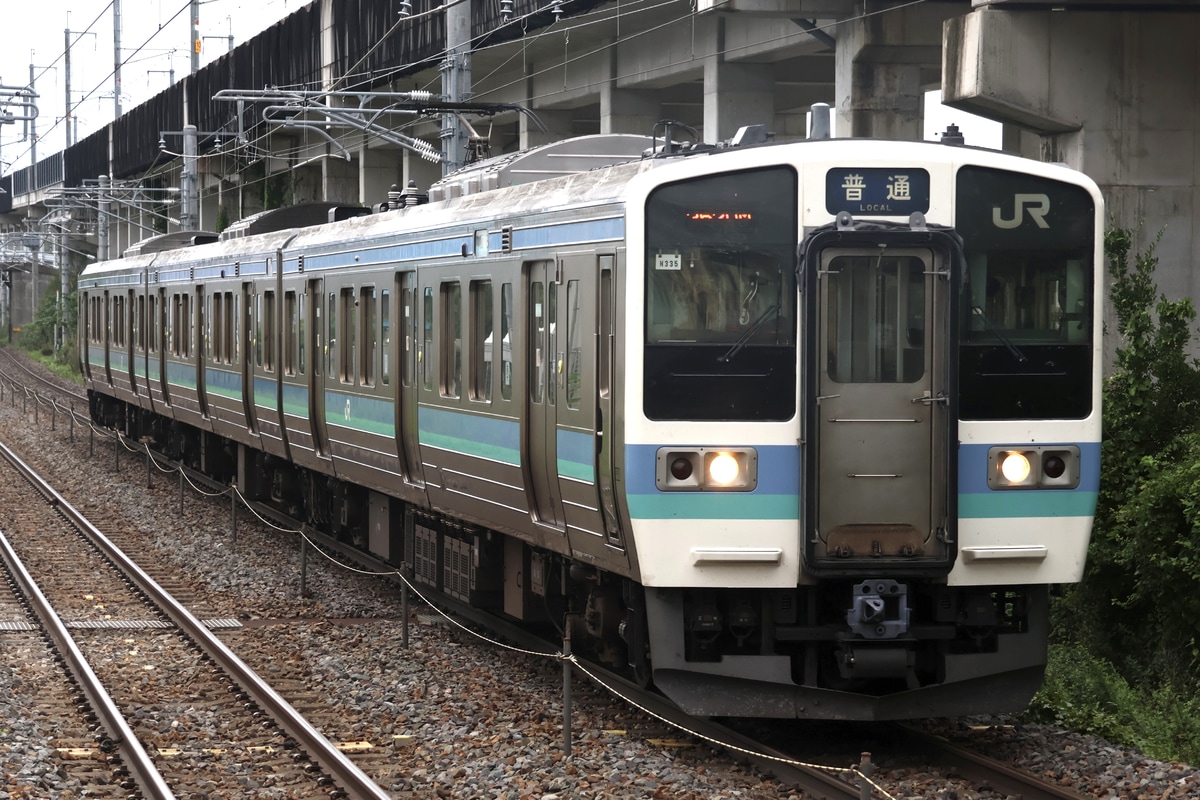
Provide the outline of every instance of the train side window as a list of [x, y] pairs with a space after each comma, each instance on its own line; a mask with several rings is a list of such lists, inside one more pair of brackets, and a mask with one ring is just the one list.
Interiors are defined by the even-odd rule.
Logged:
[[471, 384], [470, 389], [471, 400], [490, 402], [492, 393], [493, 335], [493, 296], [491, 280], [471, 281], [470, 288], [471, 320], [470, 333], [471, 342], [470, 357]]
[[462, 367], [462, 295], [460, 282], [448, 282], [441, 285], [442, 309], [442, 340], [444, 344], [442, 351], [443, 360], [442, 369], [441, 392], [443, 396], [456, 398], [461, 396]]
[[277, 336], [277, 329], [275, 313], [275, 291], [266, 291], [263, 295], [263, 304], [262, 308], [263, 316], [262, 327], [264, 331], [263, 350], [264, 354], [263, 365], [266, 371], [271, 372], [275, 371], [275, 344]]
[[358, 355], [359, 367], [359, 378], [361, 385], [368, 387], [375, 385], [375, 366], [378, 350], [378, 335], [376, 325], [376, 289], [372, 286], [360, 288], [359, 317], [361, 325], [359, 340], [361, 344]]
[[380, 294], [380, 337], [382, 342], [380, 379], [383, 385], [390, 385], [390, 363], [392, 335], [391, 330], [391, 295], [389, 289], [383, 289]]
[[296, 374], [298, 330], [297, 299], [295, 291], [285, 291], [284, 310], [284, 331], [283, 356], [283, 374], [291, 376]]
[[505, 400], [511, 400], [512, 395], [513, 372], [511, 342], [511, 338], [513, 323], [513, 287], [511, 283], [503, 283], [501, 289], [501, 333], [499, 351], [501, 368], [500, 381], [501, 397]]
[[209, 299], [212, 307], [209, 320], [215, 322], [215, 328], [210, 335], [211, 356], [214, 361], [220, 361], [224, 345], [222, 327], [217, 321], [222, 320], [224, 316], [224, 297], [219, 291]]
[[340, 369], [338, 376], [342, 383], [354, 383], [356, 333], [356, 305], [353, 287], [343, 287], [340, 292], [341, 307], [339, 311], [342, 317], [342, 324], [340, 332], [341, 344], [339, 351]]
[[422, 323], [423, 327], [424, 341], [423, 347], [419, 357], [422, 363], [421, 367], [424, 388], [431, 391], [433, 387], [433, 375], [434, 369], [431, 363], [433, 354], [433, 287], [425, 287], [423, 295]]
[[567, 328], [566, 381], [566, 402], [569, 409], [579, 409], [582, 395], [582, 369], [581, 365], [582, 347], [582, 336], [580, 316], [580, 293], [578, 280], [569, 280], [567, 287], [567, 306], [566, 324]]
[[254, 365], [260, 368], [264, 366], [263, 306], [264, 298], [261, 293], [254, 293], [247, 298], [250, 305], [248, 322], [252, 339]]

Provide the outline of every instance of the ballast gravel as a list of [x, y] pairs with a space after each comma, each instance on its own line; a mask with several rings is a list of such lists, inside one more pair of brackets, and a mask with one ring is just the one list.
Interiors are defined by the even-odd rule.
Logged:
[[[303, 578], [307, 595], [301, 596], [301, 549], [297, 535], [264, 526], [241, 508], [233, 540], [229, 497], [206, 498], [187, 486], [180, 513], [178, 475], [151, 468], [149, 490], [144, 455], [123, 451], [118, 472], [112, 439], [99, 433], [89, 442], [85, 408], [77, 407], [73, 444], [61, 410], [52, 432], [46, 410], [38, 420], [6, 391], [0, 402], [0, 439], [54, 481], [76, 507], [116, 512], [123, 530], [138, 532], [147, 554], [172, 565], [218, 615], [240, 619], [246, 626], [224, 639], [249, 663], [282, 688], [303, 681], [305, 693], [337, 708], [344, 725], [329, 738], [365, 744], [372, 755], [362, 764], [393, 797], [477, 800], [773, 799], [804, 796], [678, 730], [657, 737], [629, 733], [656, 722], [579, 676], [574, 680], [572, 754], [563, 753], [561, 662], [514, 651], [474, 637], [414, 600], [408, 647], [403, 647], [399, 594], [394, 585], [336, 563], [309, 548]], [[1006, 718], [946, 720], [942, 733], [996, 759], [1016, 764], [1092, 797], [1133, 800], [1200, 798], [1200, 774], [1188, 765], [1154, 761], [1094, 737]], [[52, 721], [40, 718], [30, 684], [16, 668], [20, 655], [0, 643], [0, 798], [82, 798], [60, 771]], [[875, 753], [877, 783], [894, 798], [1003, 798], [1000, 794], [939, 773], [889, 765], [888, 753], [881, 747]], [[245, 785], [242, 797], [282, 797], [277, 790]]]

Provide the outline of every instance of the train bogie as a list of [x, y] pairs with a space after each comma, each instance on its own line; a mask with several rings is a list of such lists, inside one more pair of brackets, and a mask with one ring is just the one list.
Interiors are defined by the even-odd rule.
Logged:
[[96, 420], [128, 428], [232, 477], [245, 493], [404, 567], [416, 585], [531, 625], [570, 630], [581, 651], [655, 684], [686, 708], [702, 714], [874, 718], [995, 711], [1023, 706], [1041, 679], [1048, 625], [1048, 584], [1079, 580], [1098, 486], [1101, 202], [1094, 184], [1075, 172], [990, 152], [932, 144], [837, 141], [704, 149], [640, 159], [627, 138], [619, 156], [598, 136], [593, 145], [617, 164], [538, 181], [531, 177], [555, 164], [554, 146], [443, 182], [431, 203], [95, 265], [81, 278], [81, 347]]

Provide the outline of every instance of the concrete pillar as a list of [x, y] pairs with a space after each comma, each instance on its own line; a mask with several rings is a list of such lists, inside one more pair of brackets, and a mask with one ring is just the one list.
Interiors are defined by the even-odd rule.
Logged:
[[773, 69], [767, 64], [732, 63], [724, 61], [721, 54], [705, 59], [704, 70], [704, 110], [703, 125], [700, 135], [702, 141], [713, 143], [730, 138], [743, 126], [764, 123], [770, 130], [775, 122]]
[[1030, 132], [1021, 137], [1023, 154], [1066, 163], [1090, 175], [1104, 190], [1108, 215], [1121, 227], [1140, 229], [1139, 249], [1144, 249], [1163, 229], [1156, 280], [1160, 289], [1170, 298], [1200, 296], [1200, 233], [1200, 97], [1200, 51], [1200, 17], [1191, 13], [1010, 11], [982, 8], [946, 24], [943, 103], [1033, 131], [1041, 145], [1033, 152]]
[[600, 133], [628, 133], [650, 135], [655, 123], [665, 116], [662, 111], [658, 92], [654, 90], [619, 88], [617, 83], [620, 73], [618, 61], [619, 43], [614, 41], [609, 49], [608, 78], [600, 87]]
[[545, 109], [539, 109], [536, 113], [548, 130], [540, 131], [529, 119], [525, 114], [520, 116], [520, 149], [524, 149], [574, 137], [573, 120], [573, 114], [569, 111], [560, 111]]
[[868, 4], [861, 0], [855, 4], [856, 15], [837, 24], [835, 63], [836, 127], [838, 137], [862, 137], [909, 140], [920, 140], [923, 136], [923, 104], [925, 84], [936, 80], [941, 63], [941, 22], [961, 9], [926, 5], [894, 8], [885, 14], [868, 14]]
[[600, 133], [626, 133], [650, 135], [655, 123], [663, 117], [658, 92], [651, 90], [618, 89], [613, 81], [609, 81], [602, 85], [600, 91]]
[[392, 149], [373, 149], [365, 148], [360, 152], [359, 185], [359, 204], [364, 205], [373, 205], [386, 201], [391, 187], [396, 185], [403, 190], [400, 151]]
[[325, 198], [329, 202], [353, 205], [359, 202], [359, 188], [358, 159], [353, 159], [349, 161], [339, 158], [329, 158], [322, 161], [324, 173], [323, 181]]

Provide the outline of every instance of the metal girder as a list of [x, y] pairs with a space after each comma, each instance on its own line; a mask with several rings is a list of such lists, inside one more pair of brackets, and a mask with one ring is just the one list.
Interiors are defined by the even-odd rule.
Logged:
[[[465, 102], [450, 102], [432, 92], [420, 91], [400, 93], [374, 92], [326, 92], [270, 89], [258, 90], [227, 89], [214, 94], [215, 101], [267, 103], [261, 115], [265, 122], [282, 127], [304, 129], [319, 135], [341, 150], [342, 155], [348, 160], [351, 154], [327, 129], [333, 127], [359, 131], [410, 150], [431, 163], [441, 164], [445, 156], [430, 144], [420, 139], [400, 133], [382, 121], [397, 116], [413, 117], [468, 113], [487, 116], [509, 111], [525, 114], [544, 132], [545, 127], [529, 109], [516, 104]], [[336, 99], [356, 101], [357, 105], [332, 106], [328, 101]]]

